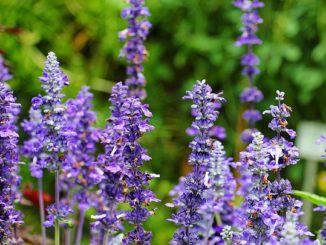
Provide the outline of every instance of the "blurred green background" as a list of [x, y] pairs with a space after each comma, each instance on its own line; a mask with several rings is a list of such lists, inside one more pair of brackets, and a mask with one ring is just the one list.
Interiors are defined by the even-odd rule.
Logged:
[[[156, 127], [155, 131], [144, 137], [143, 142], [153, 159], [149, 164], [150, 170], [161, 175], [160, 180], [153, 183], [153, 187], [162, 202], [155, 215], [145, 225], [154, 232], [153, 244], [166, 244], [172, 236], [175, 226], [165, 221], [170, 216], [170, 210], [163, 205], [170, 200], [166, 194], [177, 181], [178, 177], [187, 171], [185, 165], [189, 151], [188, 146], [190, 138], [186, 136], [185, 130], [191, 123], [188, 102], [182, 102], [181, 98], [197, 79], [205, 79], [218, 91], [223, 90], [227, 103], [222, 109], [218, 124], [226, 127], [228, 136], [224, 142], [230, 156], [237, 158], [238, 152], [243, 147], [239, 142], [239, 132], [242, 125], [240, 116], [243, 109], [239, 102], [239, 94], [248, 83], [241, 73], [240, 58], [246, 49], [234, 47], [234, 41], [239, 34], [241, 11], [232, 7], [232, 0], [146, 0], [147, 4], [152, 14], [150, 20], [153, 25], [147, 44], [150, 55], [145, 67], [148, 96], [146, 102], [150, 104], [154, 117], [151, 122]], [[22, 107], [21, 120], [27, 117], [31, 98], [42, 92], [38, 78], [42, 73], [45, 56], [51, 50], [56, 53], [71, 82], [70, 87], [65, 89], [66, 98], [74, 97], [83, 85], [89, 85], [95, 95], [94, 106], [98, 116], [98, 127], [104, 127], [105, 119], [109, 116], [107, 100], [113, 83], [125, 79], [125, 61], [118, 58], [119, 51], [123, 44], [118, 41], [118, 32], [126, 27], [126, 22], [120, 18], [120, 10], [128, 4], [121, 0], [68, 0], [47, 1], [43, 0], [1, 0], [0, 5], [0, 25], [6, 27], [14, 27], [22, 29], [19, 35], [0, 33], [0, 45], [14, 78], [10, 83]], [[256, 85], [265, 93], [265, 100], [257, 106], [262, 112], [274, 101], [276, 89], [286, 91], [286, 103], [293, 108], [293, 115], [289, 122], [291, 128], [296, 128], [299, 122], [306, 120], [324, 122], [326, 118], [326, 20], [326, 2], [322, 0], [285, 0], [281, 1], [265, 1], [266, 6], [259, 11], [265, 22], [259, 26], [258, 36], [264, 41], [263, 46], [255, 47], [255, 51], [261, 59], [261, 73], [256, 79]], [[288, 168], [286, 173], [296, 189], [301, 189], [303, 176], [309, 167], [305, 168], [305, 160], [300, 165]], [[26, 224], [32, 233], [38, 231], [36, 211], [35, 207], [25, 207]], [[319, 172], [313, 180], [317, 186], [314, 192], [325, 195], [326, 185], [321, 179], [326, 173], [320, 164]], [[272, 133], [266, 128], [269, 118], [265, 117], [257, 126], [269, 137]], [[35, 181], [28, 175], [27, 166], [22, 166], [23, 183]], [[315, 216], [312, 229], [316, 230], [320, 225], [320, 217]], [[46, 190], [51, 193], [52, 189], [52, 181], [47, 181]]]

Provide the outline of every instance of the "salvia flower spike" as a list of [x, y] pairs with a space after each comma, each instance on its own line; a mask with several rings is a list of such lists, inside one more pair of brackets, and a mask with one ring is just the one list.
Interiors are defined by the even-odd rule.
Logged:
[[73, 196], [73, 199], [71, 203], [78, 206], [79, 214], [78, 225], [75, 244], [80, 244], [82, 235], [82, 231], [85, 218], [85, 213], [96, 200], [94, 200], [95, 196], [92, 192], [94, 188], [101, 180], [103, 176], [103, 173], [95, 159], [94, 155], [99, 137], [99, 130], [93, 127], [96, 121], [96, 116], [92, 110], [92, 103], [93, 96], [89, 91], [89, 87], [84, 86], [78, 94], [75, 99], [68, 100], [66, 104], [66, 116], [70, 126], [75, 133], [76, 134], [69, 139], [69, 150], [67, 158], [68, 163], [65, 165], [64, 170], [61, 175], [61, 183], [66, 192], [66, 196]]
[[149, 173], [141, 171], [140, 168], [147, 161], [151, 159], [147, 154], [147, 152], [141, 145], [139, 141], [143, 134], [151, 131], [155, 128], [149, 124], [149, 119], [152, 115], [147, 104], [142, 104], [139, 98], [129, 97], [124, 102], [121, 109], [121, 122], [123, 126], [122, 133], [122, 139], [124, 146], [122, 150], [122, 157], [125, 168], [125, 175], [123, 180], [125, 184], [125, 198], [131, 209], [130, 211], [125, 211], [124, 219], [135, 228], [123, 238], [123, 244], [151, 244], [152, 233], [144, 230], [143, 223], [149, 216], [154, 214], [154, 210], [149, 210], [147, 206], [152, 202], [159, 202], [160, 200], [156, 198], [154, 193], [146, 187], [151, 179], [159, 177], [159, 175]]
[[66, 108], [62, 101], [63, 96], [62, 91], [63, 87], [69, 84], [68, 78], [59, 67], [59, 63], [56, 56], [53, 52], [49, 52], [45, 63], [45, 67], [43, 72], [43, 76], [39, 78], [42, 83], [42, 87], [45, 92], [45, 95], [33, 98], [32, 103], [32, 107], [36, 110], [41, 109], [43, 116], [42, 122], [46, 130], [43, 141], [45, 150], [48, 155], [46, 159], [46, 167], [51, 171], [55, 172], [55, 204], [48, 213], [47, 221], [43, 224], [47, 226], [52, 225], [52, 220], [54, 220], [55, 228], [55, 245], [59, 244], [60, 241], [59, 222], [65, 220], [63, 216], [70, 212], [64, 212], [59, 209], [61, 207], [59, 194], [60, 192], [60, 182], [59, 178], [61, 169], [65, 163], [68, 149], [68, 142], [71, 137], [76, 135], [68, 125], [65, 115]]
[[263, 21], [259, 15], [256, 9], [264, 7], [264, 3], [258, 0], [234, 0], [234, 6], [240, 9], [244, 12], [242, 16], [242, 23], [243, 25], [241, 30], [242, 32], [241, 36], [237, 38], [236, 45], [239, 46], [246, 46], [247, 50], [246, 54], [242, 56], [241, 61], [243, 68], [242, 73], [248, 77], [249, 82], [249, 86], [241, 93], [240, 99], [242, 103], [249, 103], [249, 108], [244, 112], [242, 116], [244, 120], [248, 122], [249, 128], [243, 131], [241, 136], [241, 140], [246, 143], [250, 143], [252, 139], [252, 133], [256, 131], [255, 127], [254, 129], [255, 122], [262, 120], [262, 116], [260, 112], [254, 108], [255, 103], [259, 102], [263, 99], [263, 95], [261, 91], [254, 86], [254, 78], [259, 72], [257, 66], [260, 62], [258, 57], [254, 54], [253, 47], [255, 45], [259, 45], [263, 42], [255, 35], [258, 29], [258, 24], [261, 24]]
[[[284, 92], [276, 91], [278, 104], [270, 106], [270, 110], [263, 112], [273, 116], [269, 126], [277, 134], [274, 138], [267, 140], [259, 133], [253, 133], [254, 141], [248, 146], [246, 151], [241, 153], [241, 164], [246, 165], [251, 174], [251, 188], [242, 205], [242, 209], [247, 211], [239, 222], [239, 227], [244, 223], [243, 229], [240, 233], [240, 237], [235, 235], [234, 238], [236, 243], [246, 242], [258, 244], [265, 242], [272, 244], [283, 244], [282, 242], [286, 236], [294, 236], [291, 232], [291, 226], [294, 226], [296, 230], [295, 237], [293, 241], [296, 240], [308, 245], [310, 241], [307, 237], [312, 235], [306, 227], [297, 220], [301, 213], [301, 209], [302, 203], [291, 196], [292, 192], [292, 188], [290, 182], [286, 179], [281, 178], [281, 169], [297, 163], [299, 159], [298, 150], [291, 142], [285, 139], [282, 134], [287, 133], [292, 140], [295, 136], [295, 131], [287, 128], [287, 123], [286, 118], [290, 116], [291, 108], [284, 103]], [[276, 178], [273, 182], [268, 179], [271, 172], [276, 173]]]
[[204, 219], [202, 223], [204, 237], [203, 244], [215, 244], [223, 242], [220, 232], [224, 227], [226, 225], [233, 225], [235, 211], [232, 203], [234, 202], [236, 187], [236, 182], [231, 171], [231, 167], [233, 164], [231, 157], [227, 159], [223, 144], [219, 141], [216, 140], [213, 144], [211, 154], [210, 162], [208, 171], [205, 177], [205, 181], [208, 188], [204, 196], [206, 200], [205, 204], [199, 209], [203, 215]]
[[143, 74], [143, 62], [147, 59], [148, 53], [144, 44], [145, 41], [148, 35], [151, 24], [147, 19], [150, 14], [148, 8], [144, 6], [144, 0], [126, 0], [131, 6], [122, 10], [122, 18], [127, 19], [128, 23], [128, 27], [124, 30], [119, 33], [119, 39], [126, 42], [121, 51], [120, 56], [125, 57], [128, 64], [127, 69], [127, 73], [128, 77], [126, 80], [126, 84], [129, 88], [129, 92], [131, 96], [135, 96], [142, 99], [146, 97], [146, 92], [144, 88], [146, 80]]
[[123, 202], [125, 198], [123, 191], [124, 189], [123, 180], [125, 172], [125, 168], [122, 155], [122, 151], [125, 143], [122, 130], [123, 126], [123, 122], [122, 118], [123, 114], [123, 109], [122, 105], [128, 96], [128, 87], [120, 82], [112, 87], [112, 92], [109, 100], [111, 103], [110, 109], [111, 115], [105, 128], [99, 136], [101, 144], [104, 144], [105, 153], [98, 156], [98, 160], [99, 164], [102, 168], [103, 173], [103, 177], [99, 186], [98, 201], [97, 210], [98, 212], [96, 216], [92, 216], [97, 220], [93, 223], [92, 236], [92, 244], [97, 244], [97, 240], [101, 241], [105, 239], [106, 245], [114, 237], [116, 232], [122, 230], [121, 220], [118, 219], [118, 214], [117, 207], [118, 203]]
[[191, 107], [195, 110], [195, 119], [192, 124], [192, 127], [198, 130], [196, 135], [189, 145], [192, 151], [189, 157], [189, 164], [193, 166], [193, 170], [191, 172], [183, 181], [182, 186], [183, 184], [182, 190], [179, 191], [179, 196], [173, 200], [173, 204], [166, 204], [169, 206], [178, 208], [178, 209], [169, 220], [180, 226], [174, 235], [171, 244], [197, 244], [200, 240], [198, 233], [199, 231], [199, 223], [204, 220], [203, 215], [199, 210], [205, 202], [205, 193], [208, 189], [208, 183], [206, 183], [205, 178], [209, 172], [209, 167], [211, 155], [211, 149], [213, 145], [213, 141], [209, 135], [209, 129], [212, 128], [218, 116], [218, 112], [215, 105], [215, 101], [220, 103], [224, 101], [220, 94], [213, 93], [211, 88], [204, 79], [203, 81], [198, 81], [194, 86], [192, 91], [188, 91], [186, 96], [182, 99], [190, 99], [193, 103]]
[[5, 82], [11, 78], [9, 71], [5, 65], [3, 57], [0, 54], [0, 244], [17, 244], [20, 242], [16, 236], [16, 226], [22, 223], [21, 213], [15, 210], [14, 203], [19, 196], [18, 193], [18, 186], [20, 182], [20, 178], [17, 173], [18, 169], [19, 152], [18, 151], [18, 129], [15, 125], [20, 111], [20, 104], [16, 103], [16, 99], [9, 87]]

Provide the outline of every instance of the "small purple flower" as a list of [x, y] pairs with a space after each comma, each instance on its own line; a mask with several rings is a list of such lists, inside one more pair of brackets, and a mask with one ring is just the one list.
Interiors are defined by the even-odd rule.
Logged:
[[39, 109], [43, 102], [42, 97], [40, 96], [38, 97], [34, 97], [32, 100], [32, 108], [35, 110]]
[[209, 189], [204, 194], [206, 201], [200, 209], [201, 213], [203, 214], [204, 220], [201, 224], [204, 235], [203, 244], [207, 244], [208, 240], [211, 245], [215, 243], [212, 241], [222, 240], [220, 232], [216, 232], [216, 228], [213, 224], [217, 222], [221, 231], [225, 225], [232, 225], [234, 220], [234, 209], [232, 203], [234, 201], [236, 189], [236, 182], [231, 171], [232, 159], [225, 157], [226, 153], [221, 142], [215, 141], [213, 144], [212, 149], [209, 169], [205, 177], [205, 182]]
[[261, 91], [257, 89], [257, 88], [253, 86], [254, 87], [249, 87], [244, 90], [241, 94], [240, 98], [241, 102], [251, 102], [256, 103], [261, 101], [264, 97]]
[[48, 228], [54, 226], [55, 220], [59, 220], [62, 224], [67, 224], [68, 220], [67, 222], [66, 218], [69, 214], [73, 213], [73, 211], [69, 206], [68, 204], [60, 202], [59, 207], [58, 209], [55, 204], [52, 204], [47, 207], [47, 209], [46, 209], [48, 214], [45, 223], [44, 221], [44, 226]]
[[127, 2], [131, 4], [131, 6], [127, 8], [123, 9], [121, 14], [123, 18], [128, 20], [128, 27], [124, 30], [119, 33], [119, 39], [126, 42], [124, 46], [121, 50], [120, 56], [126, 58], [128, 65], [127, 69], [127, 73], [128, 77], [126, 81], [126, 85], [128, 85], [130, 95], [135, 96], [142, 99], [146, 97], [146, 93], [144, 87], [146, 82], [143, 73], [143, 62], [147, 59], [148, 53], [144, 45], [144, 41], [146, 40], [148, 34], [151, 27], [151, 23], [146, 19], [150, 14], [148, 8], [144, 6], [144, 0], [128, 0]]

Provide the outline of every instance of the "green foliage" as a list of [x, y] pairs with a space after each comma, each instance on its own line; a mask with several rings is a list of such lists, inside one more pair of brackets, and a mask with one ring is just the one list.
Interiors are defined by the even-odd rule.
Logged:
[[302, 191], [296, 190], [294, 190], [293, 193], [295, 195], [302, 198], [307, 200], [312, 203], [316, 205], [321, 205], [326, 207], [326, 198], [321, 196], [315, 195], [317, 194]]

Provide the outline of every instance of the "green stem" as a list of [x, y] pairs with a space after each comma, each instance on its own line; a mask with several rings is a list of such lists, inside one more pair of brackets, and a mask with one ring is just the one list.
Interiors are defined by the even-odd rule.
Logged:
[[[59, 196], [60, 192], [59, 177], [59, 170], [55, 171], [55, 201], [57, 212], [59, 212]], [[55, 220], [55, 245], [60, 245], [60, 230], [59, 221], [57, 217]]]
[[218, 226], [222, 225], [222, 221], [219, 213], [215, 213], [215, 219], [217, 223], [217, 225], [220, 225]]

